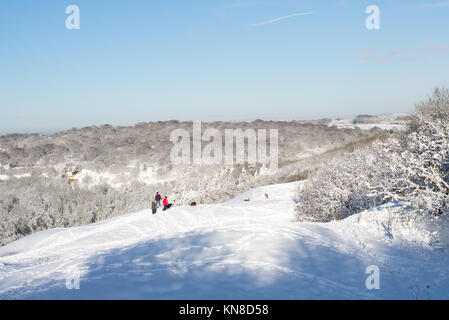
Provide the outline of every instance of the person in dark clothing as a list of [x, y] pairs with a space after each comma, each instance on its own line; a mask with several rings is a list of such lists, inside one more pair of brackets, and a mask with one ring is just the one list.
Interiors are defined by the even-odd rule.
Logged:
[[159, 192], [157, 192], [155, 198], [156, 203], [158, 207], [161, 206], [161, 194], [160, 196]]
[[152, 203], [152, 213], [155, 214], [156, 214], [157, 210], [156, 203], [154, 200]]

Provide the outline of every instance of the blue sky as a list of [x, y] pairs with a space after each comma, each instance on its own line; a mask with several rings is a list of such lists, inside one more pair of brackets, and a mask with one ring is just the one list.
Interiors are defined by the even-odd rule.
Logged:
[[[228, 1], [180, 0], [155, 1], [141, 0], [52, 0], [1, 0], [0, 5], [0, 133], [21, 132], [48, 132], [75, 127], [106, 124], [127, 125], [139, 122], [175, 119], [188, 120], [314, 119], [329, 117], [349, 118], [359, 114], [372, 114], [409, 111], [436, 86], [449, 86], [449, 1], [381, 0], [322, 0], [308, 1], [232, 0]], [[80, 8], [80, 30], [69, 30], [65, 28], [66, 6], [74, 4]], [[376, 4], [380, 9], [381, 30], [367, 30], [365, 7]]]

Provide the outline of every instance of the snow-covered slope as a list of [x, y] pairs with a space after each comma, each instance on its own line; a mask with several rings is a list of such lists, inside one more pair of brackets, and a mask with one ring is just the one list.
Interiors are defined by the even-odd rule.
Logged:
[[[137, 212], [83, 227], [49, 230], [34, 234], [0, 248], [0, 299], [26, 298], [85, 299], [101, 298], [128, 299], [311, 299], [333, 298], [342, 299], [388, 298], [421, 299], [449, 297], [448, 254], [444, 249], [434, 250], [426, 245], [427, 238], [415, 230], [405, 227], [395, 218], [400, 206], [389, 205], [353, 216], [343, 221], [321, 224], [294, 222], [295, 194], [299, 187], [299, 182], [257, 188], [221, 205], [208, 205], [193, 207], [177, 207], [152, 215], [150, 211]], [[376, 264], [380, 270], [380, 290], [368, 290], [365, 285], [366, 267]], [[80, 289], [67, 290], [66, 281], [78, 276], [80, 280]]]

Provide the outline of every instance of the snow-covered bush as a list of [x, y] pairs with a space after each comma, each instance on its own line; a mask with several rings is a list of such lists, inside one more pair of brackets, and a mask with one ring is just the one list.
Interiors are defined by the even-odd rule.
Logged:
[[409, 174], [409, 183], [414, 195], [417, 195], [413, 199], [417, 206], [436, 215], [440, 215], [449, 212], [449, 208], [447, 204], [449, 192], [449, 91], [446, 89], [435, 89], [433, 96], [417, 105], [416, 111], [413, 115], [409, 133], [404, 144], [404, 157], [407, 161], [407, 167]]
[[445, 89], [435, 89], [432, 96], [417, 105], [408, 131], [396, 137], [377, 141], [370, 145], [345, 154], [325, 164], [310, 178], [303, 192], [299, 193], [298, 216], [299, 220], [320, 221], [327, 221], [344, 218], [348, 216], [390, 201], [401, 201], [408, 206], [404, 211], [409, 220], [419, 221], [431, 230], [438, 232], [440, 237], [449, 233], [441, 231], [449, 225], [446, 221], [449, 214], [449, 92]]
[[[301, 220], [316, 221], [324, 222], [342, 219], [352, 214], [371, 208], [389, 201], [397, 199], [400, 192], [400, 187], [405, 184], [400, 177], [400, 171], [389, 159], [399, 146], [399, 142], [396, 138], [388, 141], [375, 141], [371, 145], [359, 148], [352, 152], [346, 152], [341, 157], [337, 157], [322, 165], [315, 174], [311, 175], [299, 195], [298, 215]], [[397, 194], [391, 190], [397, 190]]]

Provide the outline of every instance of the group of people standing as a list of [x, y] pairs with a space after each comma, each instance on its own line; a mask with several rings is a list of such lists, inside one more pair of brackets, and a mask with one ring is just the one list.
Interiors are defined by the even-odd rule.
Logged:
[[162, 201], [163, 208], [162, 210], [164, 211], [168, 209], [173, 205], [169, 203], [166, 195], [163, 200], [161, 196], [158, 191], [155, 196], [155, 201], [152, 202], [152, 213], [155, 214], [156, 214], [157, 210], [161, 205], [161, 199]]

